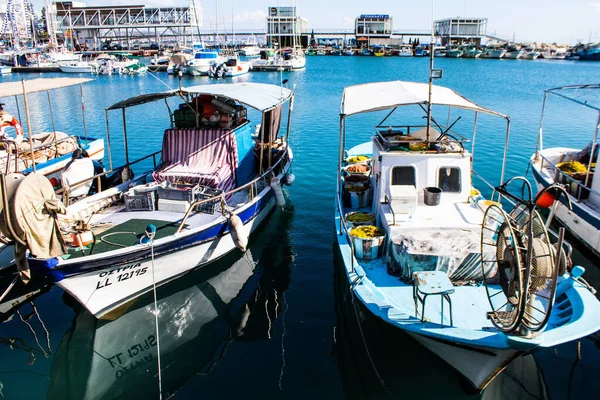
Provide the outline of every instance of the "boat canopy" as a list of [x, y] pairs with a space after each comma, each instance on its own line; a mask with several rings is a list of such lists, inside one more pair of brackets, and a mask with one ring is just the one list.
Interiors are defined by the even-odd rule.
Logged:
[[204, 94], [224, 97], [235, 100], [250, 107], [262, 112], [267, 111], [288, 100], [292, 94], [292, 90], [278, 86], [269, 84], [255, 83], [245, 82], [247, 83], [229, 84], [218, 84], [200, 85], [158, 93], [140, 95], [119, 102], [107, 108], [106, 110], [113, 110], [126, 108], [179, 95], [193, 94], [196, 95]]
[[[25, 89], [27, 93], [32, 93], [42, 91], [46, 91], [54, 89], [77, 85], [91, 81], [93, 79], [85, 78], [38, 78], [40, 79], [26, 80], [24, 82]], [[0, 83], [0, 97], [6, 97], [22, 95], [23, 93], [23, 85], [21, 81], [10, 82]]]
[[575, 102], [588, 108], [600, 111], [600, 84], [589, 84], [585, 85], [575, 85], [559, 87], [545, 90], [547, 92]]
[[[364, 84], [347, 87], [344, 91], [340, 108], [341, 114], [345, 116], [366, 112], [378, 111], [401, 106], [422, 104], [426, 105], [428, 101], [429, 85], [425, 83], [398, 81], [390, 81]], [[431, 104], [462, 108], [494, 115], [508, 119], [508, 116], [496, 112], [482, 107], [468, 100], [451, 89], [433, 85], [432, 89]]]

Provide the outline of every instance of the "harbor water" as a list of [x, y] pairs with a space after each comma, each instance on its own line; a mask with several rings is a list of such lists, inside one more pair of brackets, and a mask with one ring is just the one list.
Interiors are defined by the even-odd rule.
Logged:
[[[425, 57], [308, 57], [305, 71], [255, 73], [219, 82], [248, 81], [277, 84], [286, 78], [296, 91], [290, 142], [295, 156], [293, 170], [297, 181], [285, 190], [287, 203], [283, 210], [275, 210], [251, 241], [247, 254], [236, 253], [157, 289], [163, 394], [178, 399], [216, 398], [307, 399], [596, 399], [600, 397], [600, 335], [595, 334], [579, 341], [539, 351], [516, 360], [481, 393], [474, 393], [454, 370], [408, 336], [368, 314], [351, 297], [336, 251], [333, 217], [338, 150], [340, 102], [344, 86], [387, 80], [427, 81], [429, 63]], [[55, 286], [0, 324], [0, 397], [7, 399], [76, 399], [159, 398], [153, 295], [143, 295], [106, 320], [97, 320]], [[506, 176], [525, 175], [529, 157], [535, 151], [544, 89], [571, 84], [598, 83], [600, 64], [565, 61], [438, 59], [435, 67], [443, 69], [443, 78], [434, 83], [451, 88], [479, 105], [510, 116], [510, 140]], [[105, 107], [137, 94], [167, 90], [179, 86], [178, 78], [162, 73], [143, 76], [99, 76], [83, 86], [87, 135], [105, 137]], [[595, 120], [580, 107], [564, 108], [556, 101], [544, 122], [545, 147], [559, 144], [582, 148], [592, 139]], [[128, 145], [132, 160], [160, 149], [163, 131], [169, 122], [163, 102], [127, 110]], [[498, 185], [505, 127], [501, 120], [481, 117], [477, 122], [474, 167], [488, 181]], [[71, 133], [83, 134], [79, 87], [51, 91], [55, 129]], [[367, 141], [385, 114], [375, 113], [355, 116], [348, 120], [349, 146]], [[47, 94], [28, 95], [33, 130], [52, 130]], [[573, 261], [587, 268], [585, 277], [600, 289], [600, 266], [583, 247], [577, 245]], [[113, 165], [124, 163], [121, 117], [115, 115], [110, 120]], [[454, 120], [468, 132], [474, 121], [438, 110], [433, 117]], [[5, 109], [25, 122], [23, 103], [4, 98]], [[65, 76], [58, 74], [15, 74], [0, 77], [3, 81]], [[182, 77], [182, 86], [216, 83], [208, 78]], [[474, 181], [485, 195], [487, 189], [479, 179]]]

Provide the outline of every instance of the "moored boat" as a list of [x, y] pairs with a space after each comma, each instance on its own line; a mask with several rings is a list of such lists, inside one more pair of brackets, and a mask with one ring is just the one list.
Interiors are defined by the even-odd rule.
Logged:
[[268, 51], [261, 51], [260, 58], [251, 61], [251, 66], [253, 70], [262, 71], [275, 71], [279, 70], [288, 71], [300, 70], [305, 68], [306, 64], [306, 57], [303, 51], [298, 47], [294, 48], [286, 48]]
[[[127, 180], [131, 173], [124, 172], [124, 182], [81, 199], [65, 208], [63, 215], [48, 214], [49, 222], [59, 224], [64, 231], [53, 231], [46, 240], [57, 245], [49, 252], [33, 252], [27, 259], [33, 276], [49, 276], [93, 314], [99, 317], [159, 285], [172, 280], [191, 270], [212, 262], [237, 248], [245, 252], [248, 238], [276, 205], [282, 208], [284, 200], [280, 181], [291, 182], [289, 171], [293, 158], [287, 139], [279, 130], [282, 117], [286, 113], [289, 122], [291, 110], [282, 110], [285, 104], [291, 104], [293, 94], [291, 90], [277, 86], [252, 83], [197, 86], [165, 92], [140, 95], [117, 103], [107, 108], [107, 115], [112, 109], [124, 114], [125, 110], [156, 100], [181, 99], [180, 107], [169, 107], [172, 124], [164, 133], [163, 150], [130, 163], [126, 145], [125, 156], [127, 164], [118, 171], [130, 171], [131, 166], [159, 156], [163, 162], [150, 171]], [[253, 138], [254, 130], [247, 119], [247, 106], [260, 112], [272, 122], [261, 126], [258, 136]], [[27, 181], [26, 177], [16, 191], [15, 197]]]
[[2, 65], [1, 67], [0, 65], [0, 75], [4, 75], [11, 74], [12, 72], [12, 67], [10, 66], [6, 66]]
[[463, 50], [457, 47], [452, 47], [448, 49], [447, 48], [445, 55], [445, 57], [450, 58], [458, 58], [462, 57], [463, 53]]
[[398, 56], [403, 57], [411, 57], [413, 56], [413, 52], [412, 45], [402, 45], [398, 54]]
[[481, 50], [476, 48], [477, 47], [470, 47], [465, 50], [464, 49], [462, 56], [460, 57], [467, 58], [478, 58], [481, 56], [482, 52]]
[[518, 59], [523, 57], [524, 52], [522, 49], [512, 46], [506, 50], [506, 51], [503, 57], [503, 59]]
[[[600, 179], [595, 178], [594, 174], [599, 152], [596, 138], [598, 131], [598, 125], [590, 135], [592, 140], [586, 148], [575, 148], [567, 145], [555, 147], [543, 147], [549, 134], [558, 133], [556, 128], [540, 126], [537, 148], [530, 161], [534, 178], [539, 191], [553, 184], [558, 183], [566, 186], [568, 194], [568, 200], [562, 198], [554, 203], [550, 219], [555, 218], [599, 258], [600, 255]], [[558, 87], [546, 90], [544, 94], [544, 102], [541, 123], [551, 104], [556, 104], [548, 101], [552, 99], [567, 100], [582, 107], [582, 110], [589, 112], [579, 114], [580, 119], [586, 116], [595, 123], [600, 117], [600, 84]]]
[[98, 69], [98, 65], [96, 63], [87, 61], [73, 61], [69, 62], [62, 62], [58, 65], [62, 73], [96, 73]]
[[[484, 199], [472, 185], [472, 149], [467, 151], [467, 135], [458, 133], [458, 117], [446, 126], [429, 117], [433, 109], [467, 110], [482, 118], [486, 115], [505, 119], [507, 143], [509, 128], [509, 117], [475, 104], [450, 89], [421, 83], [396, 81], [364, 84], [345, 88], [340, 109], [340, 145], [335, 215], [336, 236], [352, 298], [378, 318], [408, 334], [451, 365], [477, 388], [482, 389], [514, 359], [542, 347], [549, 347], [586, 336], [600, 328], [596, 315], [600, 310], [600, 303], [582, 279], [580, 266], [567, 273], [562, 263], [569, 250], [560, 233], [555, 245], [536, 210], [538, 197], [514, 194], [510, 189], [512, 180], [494, 188], [493, 201]], [[357, 114], [388, 111], [370, 141], [349, 149], [343, 147], [349, 132], [347, 118]], [[425, 127], [394, 120], [394, 110], [410, 105], [429, 121]], [[505, 212], [499, 202], [501, 198], [514, 204], [511, 211]], [[505, 149], [499, 181], [503, 183], [507, 153]]]

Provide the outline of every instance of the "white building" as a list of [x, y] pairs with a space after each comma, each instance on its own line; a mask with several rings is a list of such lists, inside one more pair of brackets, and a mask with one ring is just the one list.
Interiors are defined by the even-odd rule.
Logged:
[[454, 17], [435, 21], [434, 26], [435, 34], [440, 37], [443, 45], [461, 43], [472, 43], [476, 45], [481, 45], [481, 39], [486, 35], [487, 27], [487, 18], [468, 18]]
[[383, 38], [388, 39], [392, 36], [393, 22], [393, 18], [386, 14], [363, 14], [355, 19], [355, 33], [357, 37], [366, 37], [367, 39], [378, 38]]
[[296, 45], [306, 46], [306, 43], [300, 43], [300, 38], [303, 32], [308, 32], [308, 20], [298, 16], [296, 7], [287, 7], [269, 7], [267, 11], [266, 24], [266, 36], [268, 45], [278, 44], [281, 47], [288, 47]]

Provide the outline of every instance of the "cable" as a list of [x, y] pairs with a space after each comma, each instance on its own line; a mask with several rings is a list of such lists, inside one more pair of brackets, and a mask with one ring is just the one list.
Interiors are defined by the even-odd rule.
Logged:
[[159, 395], [159, 399], [162, 400], [162, 379], [161, 364], [160, 345], [160, 341], [158, 319], [157, 298], [156, 285], [155, 274], [154, 251], [154, 243], [155, 231], [150, 232], [146, 229], [145, 234], [150, 241], [151, 252], [152, 272], [153, 288], [154, 304], [155, 326], [156, 335], [157, 351], [158, 377]]

